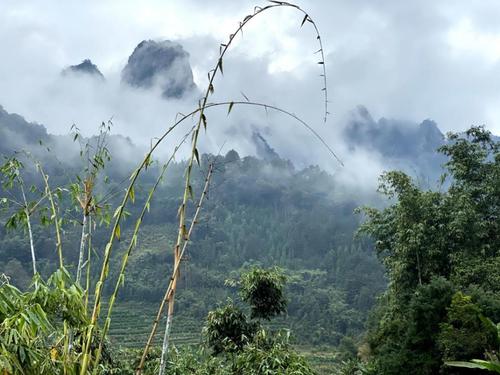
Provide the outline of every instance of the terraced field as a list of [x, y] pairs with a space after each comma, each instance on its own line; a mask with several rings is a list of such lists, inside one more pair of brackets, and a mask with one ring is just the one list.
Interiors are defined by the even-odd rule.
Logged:
[[[145, 345], [157, 312], [158, 305], [136, 302], [128, 302], [115, 305], [114, 312], [109, 336], [111, 341], [117, 345], [129, 348], [139, 348]], [[196, 321], [182, 316], [183, 315], [179, 314], [174, 317], [174, 323], [172, 329], [172, 343], [176, 345], [197, 344], [201, 342], [201, 331], [203, 322]], [[164, 315], [155, 339], [154, 344], [161, 345], [162, 340], [165, 327], [166, 318]]]
[[[142, 348], [146, 342], [154, 319], [157, 312], [158, 305], [156, 304], [137, 302], [123, 302], [116, 305], [110, 330], [110, 340], [117, 345], [129, 348]], [[184, 316], [179, 312], [174, 319], [171, 338], [174, 345], [178, 346], [199, 344], [202, 340], [201, 334], [203, 321], [197, 321]], [[335, 363], [335, 354], [333, 349], [325, 348], [319, 350], [309, 347], [298, 347], [298, 350], [304, 354], [313, 367], [317, 370], [318, 374], [332, 374]], [[280, 318], [273, 322], [269, 328], [276, 329], [290, 327], [290, 322], [285, 318]], [[160, 346], [162, 340], [165, 327], [165, 317], [163, 317], [154, 344]], [[103, 305], [103, 309], [108, 306]]]

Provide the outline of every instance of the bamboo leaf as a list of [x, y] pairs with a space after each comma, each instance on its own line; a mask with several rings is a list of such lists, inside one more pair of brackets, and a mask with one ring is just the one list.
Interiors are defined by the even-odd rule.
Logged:
[[234, 103], [232, 100], [229, 104], [228, 112], [227, 115], [229, 115], [234, 105]]
[[224, 74], [223, 71], [223, 69], [222, 58], [219, 58], [218, 66], [220, 70], [222, 75]]
[[135, 192], [134, 187], [132, 187], [129, 192], [129, 196], [133, 204], [134, 202], [135, 204]]
[[[206, 117], [204, 113], [202, 113], [201, 117], [205, 131], [206, 131], [207, 125], [207, 121]], [[194, 134], [193, 132], [193, 136], [194, 138]]]
[[120, 206], [122, 205], [118, 206], [113, 215], [113, 218], [116, 218], [119, 214], [121, 210], [122, 206]]
[[301, 23], [301, 27], [302, 27], [308, 18], [308, 14], [305, 14], [305, 15]]
[[199, 154], [197, 148], [195, 148], [194, 151], [194, 155], [196, 159], [198, 166], [200, 165]]
[[115, 229], [114, 233], [116, 238], [119, 240], [120, 240], [121, 231], [120, 229], [120, 225], [117, 225], [115, 228]]
[[188, 192], [191, 199], [194, 199], [193, 190], [191, 185], [188, 185]]

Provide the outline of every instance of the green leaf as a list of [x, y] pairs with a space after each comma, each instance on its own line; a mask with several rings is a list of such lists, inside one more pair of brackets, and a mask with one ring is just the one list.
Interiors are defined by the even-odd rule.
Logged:
[[135, 204], [135, 194], [134, 187], [131, 187], [130, 191], [129, 192], [129, 196], [133, 204], [134, 202]]
[[115, 228], [114, 234], [117, 239], [120, 240], [121, 231], [120, 229], [120, 225], [117, 225]]
[[119, 214], [122, 208], [121, 204], [120, 206], [118, 206], [113, 215], [113, 218], [116, 218]]
[[227, 115], [229, 115], [234, 105], [234, 103], [232, 100], [229, 104], [228, 111]]

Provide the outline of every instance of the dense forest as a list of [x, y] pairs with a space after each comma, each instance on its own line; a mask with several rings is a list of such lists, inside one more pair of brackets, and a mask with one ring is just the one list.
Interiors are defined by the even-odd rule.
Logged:
[[[314, 166], [297, 170], [290, 161], [281, 159], [275, 152], [265, 159], [249, 156], [241, 157], [233, 149], [224, 156], [203, 154], [192, 181], [193, 191], [201, 192], [209, 164], [213, 166], [213, 174], [204, 207], [183, 262], [177, 306], [180, 326], [175, 332], [173, 344], [190, 351], [172, 354], [177, 366], [185, 366], [186, 357], [200, 362], [200, 371], [214, 363], [192, 349], [207, 342], [203, 326], [210, 323], [211, 314], [244, 314], [247, 309], [238, 297], [238, 277], [279, 266], [286, 307], [269, 322], [265, 319], [260, 324], [275, 333], [280, 343], [283, 328], [291, 331], [290, 343], [304, 351], [316, 347], [330, 354], [329, 365], [318, 364], [318, 371], [347, 373], [402, 374], [411, 366], [413, 373], [469, 373], [445, 363], [488, 358], [493, 361], [498, 345], [498, 331], [493, 323], [500, 320], [498, 248], [499, 177], [499, 142], [482, 128], [472, 128], [464, 134], [452, 134], [437, 151], [447, 160], [438, 189], [422, 190], [409, 175], [398, 170], [381, 175], [380, 199], [363, 208], [363, 201], [338, 190], [335, 177]], [[137, 317], [152, 322], [154, 309], [164, 292], [165, 283], [160, 281], [172, 271], [173, 255], [169, 250], [175, 242], [177, 209], [186, 161], [174, 162], [157, 189], [129, 260], [129, 270], [117, 298], [125, 306], [111, 326], [109, 344], [121, 349], [119, 366], [132, 368], [134, 349], [145, 345], [147, 329], [121, 326], [132, 324]], [[32, 210], [31, 221], [37, 271], [44, 280], [58, 269], [58, 254], [55, 250], [48, 201], [38, 202], [45, 192], [33, 164], [33, 156], [11, 152], [2, 168], [4, 205], [0, 257], [8, 284], [33, 294], [30, 246], [23, 207], [21, 186], [26, 186], [25, 197]], [[77, 216], [80, 208], [74, 194], [77, 184], [85, 178], [79, 171], [86, 169], [83, 161], [70, 168], [42, 143], [45, 173], [60, 184], [55, 198], [61, 217], [67, 277], [75, 277], [78, 259], [78, 250], [82, 223]], [[117, 195], [123, 188], [124, 175], [107, 173], [113, 157], [107, 154], [97, 184], [95, 199], [101, 207], [92, 238], [92, 256], [102, 260], [113, 205], [117, 204]], [[126, 219], [122, 225], [118, 249], [110, 263], [110, 282], [104, 289], [105, 300], [112, 296], [114, 282], [119, 277], [120, 259], [133, 232], [134, 222]], [[139, 215], [160, 168], [152, 164], [144, 181], [136, 188], [134, 203], [128, 207], [127, 217]], [[108, 128], [98, 137], [79, 141], [83, 146], [101, 140]], [[89, 269], [90, 284], [98, 279], [98, 269]], [[217, 345], [218, 358], [226, 350]]]

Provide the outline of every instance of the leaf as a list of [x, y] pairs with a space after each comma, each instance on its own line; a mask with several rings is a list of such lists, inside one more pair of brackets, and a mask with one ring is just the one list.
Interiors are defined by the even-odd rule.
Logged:
[[223, 71], [223, 69], [222, 58], [219, 58], [218, 65], [218, 66], [220, 70], [222, 75], [224, 74]]
[[131, 187], [130, 191], [129, 192], [129, 196], [133, 204], [134, 202], [135, 204], [135, 192], [134, 187]]
[[213, 84], [210, 84], [209, 87], [209, 91], [212, 95], [214, 92], [214, 88]]
[[229, 115], [233, 107], [234, 103], [232, 100], [229, 104], [229, 106], [227, 115]]
[[[207, 125], [207, 121], [206, 117], [204, 113], [202, 113], [201, 117], [205, 131], [206, 131]], [[193, 135], [194, 137], [194, 132]]]
[[188, 185], [188, 193], [191, 199], [194, 199], [193, 190], [191, 185]]
[[117, 225], [115, 228], [114, 234], [117, 239], [120, 240], [121, 231], [120, 229], [120, 225]]
[[319, 62], [318, 63], [318, 64], [323, 65], [325, 64], [323, 63], [325, 62], [321, 61]]
[[482, 369], [486, 369], [484, 368], [486, 367], [481, 364], [471, 362], [457, 361], [450, 361], [444, 363], [448, 366], [458, 367], [469, 368]]
[[200, 165], [199, 154], [197, 148], [195, 148], [194, 151], [194, 155], [196, 159], [198, 166]]
[[302, 27], [308, 18], [308, 14], [305, 14], [305, 15], [301, 23], [301, 27]]
[[119, 214], [121, 210], [122, 206], [120, 206], [122, 205], [118, 206], [113, 215], [113, 218], [117, 217]]

